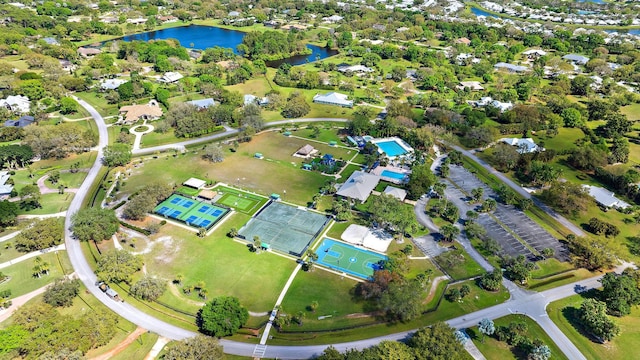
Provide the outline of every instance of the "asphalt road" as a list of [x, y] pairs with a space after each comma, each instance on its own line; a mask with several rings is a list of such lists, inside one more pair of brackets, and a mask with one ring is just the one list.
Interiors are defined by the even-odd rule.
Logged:
[[[95, 180], [102, 165], [103, 148], [108, 144], [107, 128], [101, 115], [91, 106], [82, 100], [76, 98], [79, 104], [89, 112], [96, 122], [99, 133], [99, 153], [85, 180], [70, 205], [65, 220], [65, 244], [72, 264], [78, 277], [95, 297], [120, 316], [141, 327], [165, 337], [178, 340], [193, 336], [195, 333], [169, 324], [143, 312], [127, 303], [114, 301], [95, 286], [96, 277], [84, 256], [79, 242], [74, 238], [70, 230], [72, 215], [78, 211], [91, 185]], [[519, 293], [513, 300], [447, 321], [451, 325], [457, 328], [474, 327], [483, 317], [496, 318], [510, 314], [515, 310], [535, 318], [559, 345], [571, 360], [585, 359], [580, 352], [552, 322], [544, 320], [544, 310], [548, 302], [575, 294], [576, 283], [584, 289], [598, 287], [597, 277], [540, 293], [530, 294]], [[265, 357], [272, 358], [291, 359], [310, 358], [321, 353], [328, 345], [304, 346], [267, 346], [260, 352]], [[415, 330], [358, 341], [333, 344], [338, 350], [361, 349], [375, 345], [384, 340], [402, 340]], [[257, 345], [222, 339], [221, 342], [226, 353], [245, 356], [253, 356]], [[296, 120], [286, 120], [276, 123], [281, 124], [296, 122]], [[165, 145], [169, 149], [177, 144]], [[318, 119], [314, 121], [328, 121], [325, 119]]]

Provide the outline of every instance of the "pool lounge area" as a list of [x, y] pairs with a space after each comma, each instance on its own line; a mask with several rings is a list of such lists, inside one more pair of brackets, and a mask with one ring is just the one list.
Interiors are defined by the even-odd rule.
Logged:
[[398, 157], [408, 156], [406, 155], [413, 153], [414, 149], [401, 139], [397, 137], [392, 137], [390, 138], [376, 139], [372, 141], [378, 148], [380, 153], [382, 154], [384, 153], [390, 159], [394, 159]]
[[379, 166], [372, 170], [371, 173], [372, 174], [380, 176], [382, 180], [390, 182], [396, 184], [403, 184], [409, 181], [409, 175], [411, 174], [411, 170], [409, 170], [393, 166]]

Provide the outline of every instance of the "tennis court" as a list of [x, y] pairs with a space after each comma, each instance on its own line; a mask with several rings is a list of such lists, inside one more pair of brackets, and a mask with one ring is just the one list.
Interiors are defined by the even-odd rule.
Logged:
[[223, 208], [206, 203], [197, 201], [175, 194], [174, 194], [154, 208], [155, 213], [166, 217], [181, 221], [191, 226], [198, 228], [209, 228], [213, 225], [228, 212], [228, 209]]
[[269, 199], [262, 197], [242, 191], [223, 186], [217, 186], [214, 190], [222, 196], [216, 200], [216, 203], [229, 207], [246, 214], [252, 215], [260, 209]]
[[251, 219], [239, 230], [239, 235], [249, 241], [253, 241], [254, 236], [258, 236], [263, 244], [267, 245], [272, 249], [290, 254], [296, 256], [301, 256], [313, 240], [323, 229], [329, 219], [327, 216], [301, 208], [277, 202], [272, 202]]
[[375, 270], [381, 269], [381, 261], [385, 261], [389, 258], [387, 256], [370, 251], [358, 248], [348, 244], [325, 238], [316, 251], [318, 258], [317, 263], [326, 267], [364, 279], [368, 279], [372, 277]]

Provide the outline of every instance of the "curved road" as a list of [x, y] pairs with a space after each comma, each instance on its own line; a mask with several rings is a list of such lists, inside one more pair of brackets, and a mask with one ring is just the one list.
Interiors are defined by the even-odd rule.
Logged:
[[[77, 195], [70, 204], [65, 221], [65, 244], [72, 264], [78, 277], [95, 297], [117, 314], [139, 326], [165, 337], [178, 340], [196, 335], [196, 333], [177, 327], [155, 318], [124, 302], [116, 302], [103, 293], [95, 286], [96, 276], [86, 260], [82, 251], [80, 243], [74, 238], [70, 229], [72, 215], [78, 211], [91, 186], [96, 179], [102, 164], [103, 149], [108, 143], [107, 127], [101, 115], [91, 106], [84, 101], [76, 98], [79, 104], [89, 111], [96, 123], [99, 133], [98, 155], [85, 180], [80, 187]], [[573, 295], [575, 286], [579, 285], [586, 289], [599, 287], [598, 278], [593, 278], [528, 296], [523, 294], [516, 299], [450, 320], [449, 324], [457, 328], [475, 326], [483, 317], [496, 318], [510, 314], [516, 310], [529, 316], [542, 323], [547, 322], [553, 327], [557, 328], [546, 316], [545, 307], [551, 301]], [[314, 346], [270, 346], [260, 349], [260, 356], [271, 358], [293, 359], [310, 358], [321, 353], [328, 345], [316, 345]], [[405, 338], [414, 330], [368, 339], [332, 345], [341, 351], [366, 348], [377, 344], [383, 340], [400, 340]], [[226, 353], [245, 356], [253, 356], [257, 345], [222, 339], [221, 342]], [[549, 333], [571, 360], [581, 360], [585, 358], [561, 331], [557, 330], [557, 333]], [[300, 122], [309, 122], [308, 118], [275, 122], [270, 125]], [[165, 145], [169, 150], [177, 144]], [[328, 119], [318, 119], [314, 121], [328, 121]], [[196, 140], [208, 141], [203, 139]]]

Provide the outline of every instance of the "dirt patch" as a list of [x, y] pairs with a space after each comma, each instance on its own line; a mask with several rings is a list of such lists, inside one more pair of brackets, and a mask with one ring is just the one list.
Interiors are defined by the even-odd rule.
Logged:
[[92, 358], [92, 360], [106, 360], [111, 358], [121, 352], [132, 343], [147, 330], [139, 327], [114, 348], [108, 352], [99, 356]]
[[354, 313], [346, 315], [346, 318], [353, 319], [365, 318], [369, 318], [374, 316], [374, 313]]

